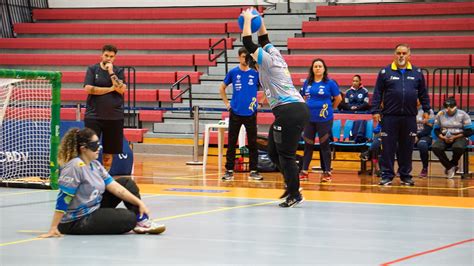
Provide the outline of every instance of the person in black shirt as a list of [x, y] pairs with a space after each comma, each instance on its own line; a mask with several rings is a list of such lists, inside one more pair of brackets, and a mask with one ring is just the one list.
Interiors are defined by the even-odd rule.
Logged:
[[85, 126], [94, 130], [99, 137], [102, 136], [103, 154], [103, 164], [106, 169], [110, 170], [112, 164], [113, 154], [117, 154], [122, 153], [123, 129], [124, 116], [123, 107], [124, 100], [123, 95], [126, 88], [124, 81], [124, 73], [123, 69], [113, 65], [117, 52], [117, 48], [112, 45], [104, 45], [102, 51], [101, 62], [88, 67], [84, 83], [84, 87], [88, 95], [86, 106], [85, 121]]

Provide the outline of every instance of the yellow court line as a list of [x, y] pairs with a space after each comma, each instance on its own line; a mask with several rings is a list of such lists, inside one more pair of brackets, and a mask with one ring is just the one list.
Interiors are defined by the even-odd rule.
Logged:
[[[353, 187], [382, 187], [377, 184], [366, 184], [368, 185], [360, 184], [336, 183], [332, 183], [310, 182], [304, 181], [299, 184], [304, 185], [304, 184], [315, 185], [330, 186]], [[388, 186], [393, 188], [412, 189], [418, 189], [435, 190], [456, 191], [460, 191], [464, 190], [473, 189], [474, 187], [456, 188], [429, 187], [409, 186], [396, 186], [392, 185]], [[220, 178], [209, 178], [205, 180], [201, 179], [202, 175], [196, 175], [194, 176], [172, 177], [154, 177], [154, 179], [160, 180], [191, 180], [212, 181], [220, 181]], [[256, 181], [248, 180], [249, 183], [283, 183], [283, 181], [279, 181], [273, 180], [274, 181], [260, 180]], [[217, 174], [205, 174], [208, 175], [219, 175]], [[246, 181], [244, 180], [233, 180], [236, 181]], [[226, 183], [230, 183], [228, 180]]]
[[[308, 200], [326, 202], [335, 202], [357, 204], [373, 204], [386, 205], [407, 206], [428, 207], [451, 208], [474, 209], [474, 198], [470, 197], [437, 196], [429, 195], [418, 195], [396, 194], [361, 192], [340, 192], [312, 190], [303, 190], [304, 197]], [[211, 186], [162, 185], [155, 184], [139, 184], [140, 190], [144, 193], [169, 195], [209, 197], [235, 198], [252, 199], [262, 199], [273, 200], [279, 197], [283, 191], [282, 189], [260, 188], [225, 187]], [[185, 189], [182, 191], [173, 189]]]
[[42, 238], [29, 238], [31, 239], [27, 239], [15, 241], [3, 243], [0, 243], [0, 247], [12, 245], [18, 244], [25, 243], [37, 240], [42, 240]]
[[186, 217], [198, 215], [213, 213], [219, 212], [236, 209], [252, 207], [265, 205], [272, 204], [277, 202], [279, 201], [270, 201], [268, 202], [260, 203], [245, 205], [236, 206], [232, 207], [222, 207], [222, 208], [205, 211], [202, 211], [187, 213], [179, 215], [165, 217], [161, 218], [153, 219], [153, 221], [164, 221], [169, 220]]
[[36, 190], [34, 191], [22, 192], [10, 193], [0, 194], [0, 197], [5, 196], [10, 196], [19, 195], [30, 194], [44, 192], [53, 192], [51, 191], [57, 192], [53, 190]]

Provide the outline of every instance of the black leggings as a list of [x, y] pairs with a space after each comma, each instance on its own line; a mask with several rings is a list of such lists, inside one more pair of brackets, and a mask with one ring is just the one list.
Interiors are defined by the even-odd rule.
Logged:
[[301, 134], [305, 126], [309, 120], [309, 109], [305, 103], [291, 103], [274, 108], [272, 111], [275, 117], [275, 121], [271, 126], [269, 131], [268, 152], [269, 156], [273, 163], [275, 163], [282, 174], [283, 174], [286, 186], [290, 197], [296, 197], [299, 193], [299, 188], [298, 167], [296, 163], [296, 153]]
[[307, 171], [312, 160], [314, 147], [314, 140], [317, 132], [319, 137], [320, 147], [320, 152], [319, 150], [322, 171], [329, 172], [331, 171], [331, 149], [330, 145], [331, 139], [331, 135], [333, 120], [323, 122], [311, 122], [305, 127], [304, 132], [305, 147], [304, 152], [303, 170]]
[[[64, 234], [81, 235], [114, 234], [120, 234], [128, 232], [136, 226], [137, 218], [137, 214], [139, 214], [139, 210], [137, 206], [124, 201], [124, 203], [127, 209], [120, 208], [116, 208], [117, 206], [122, 200], [111, 193], [106, 191], [103, 195], [100, 208], [76, 221], [65, 223], [60, 223], [58, 227], [59, 231]], [[115, 180], [134, 195], [140, 198], [139, 189], [133, 180], [122, 177]]]
[[249, 153], [249, 164], [250, 170], [257, 170], [258, 157], [257, 140], [257, 126], [256, 113], [251, 116], [241, 116], [234, 114], [231, 109], [230, 113], [228, 135], [228, 147], [226, 155], [226, 164], [225, 166], [227, 170], [234, 170], [235, 162], [236, 146], [241, 126], [244, 125], [245, 127], [247, 136]]

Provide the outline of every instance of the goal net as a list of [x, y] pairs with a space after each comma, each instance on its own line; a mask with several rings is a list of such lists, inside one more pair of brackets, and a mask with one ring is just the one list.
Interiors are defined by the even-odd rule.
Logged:
[[59, 142], [59, 127], [61, 72], [15, 70], [9, 69], [0, 69], [0, 185], [5, 186], [42, 188], [49, 187], [56, 189], [59, 169], [57, 162], [57, 157]]

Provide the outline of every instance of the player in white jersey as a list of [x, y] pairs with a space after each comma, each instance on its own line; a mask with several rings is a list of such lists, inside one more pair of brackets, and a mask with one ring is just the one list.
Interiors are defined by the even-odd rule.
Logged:
[[262, 24], [258, 32], [258, 37], [259, 47], [252, 41], [251, 24], [251, 19], [256, 16], [252, 13], [252, 9], [248, 9], [241, 12], [244, 19], [244, 25], [242, 34], [243, 44], [255, 60], [258, 69], [260, 82], [267, 98], [275, 118], [275, 122], [271, 125], [269, 133], [268, 152], [271, 159], [278, 167], [284, 178], [286, 186], [286, 190], [282, 197], [286, 200], [279, 205], [281, 207], [292, 207], [302, 202], [303, 198], [299, 190], [300, 185], [298, 175], [299, 171], [296, 161], [296, 153], [303, 129], [309, 120], [309, 111], [305, 102], [298, 90], [294, 87], [288, 67], [286, 62], [278, 50], [270, 43], [265, 25], [262, 18]]

